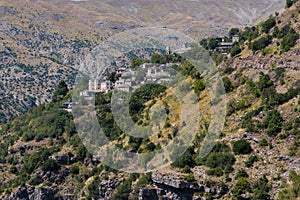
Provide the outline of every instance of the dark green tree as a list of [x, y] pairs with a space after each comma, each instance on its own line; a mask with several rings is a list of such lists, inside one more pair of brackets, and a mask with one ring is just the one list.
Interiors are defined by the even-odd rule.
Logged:
[[239, 33], [240, 32], [239, 28], [231, 28], [229, 31], [229, 37], [232, 38], [232, 36], [233, 36]]
[[250, 143], [246, 140], [239, 140], [234, 142], [233, 143], [233, 150], [235, 154], [248, 154], [252, 152], [252, 149]]
[[57, 102], [63, 99], [65, 96], [69, 91], [68, 87], [64, 80], [61, 80], [58, 84], [54, 93], [52, 99], [53, 102]]

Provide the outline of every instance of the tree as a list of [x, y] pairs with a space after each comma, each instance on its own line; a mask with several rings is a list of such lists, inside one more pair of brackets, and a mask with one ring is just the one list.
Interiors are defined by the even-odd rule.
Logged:
[[299, 39], [299, 35], [296, 33], [290, 33], [286, 35], [282, 38], [281, 44], [281, 48], [286, 52], [290, 50], [291, 48], [295, 46], [298, 39]]
[[230, 53], [231, 57], [233, 57], [241, 53], [241, 47], [240, 49], [239, 45], [233, 45], [235, 46], [231, 49]]
[[57, 161], [52, 159], [47, 160], [42, 166], [42, 169], [45, 171], [54, 171], [59, 169], [60, 167]]
[[233, 142], [233, 150], [235, 154], [248, 154], [252, 152], [253, 151], [250, 144], [247, 140], [238, 140], [240, 141]]
[[233, 91], [234, 87], [229, 78], [228, 77], [224, 77], [223, 80], [224, 85], [225, 89], [225, 90], [227, 93]]
[[275, 136], [281, 131], [282, 127], [283, 118], [281, 117], [280, 113], [276, 110], [272, 110], [267, 113], [267, 115], [264, 124], [267, 128], [267, 134], [271, 136]]
[[293, 5], [294, 1], [295, 0], [286, 0], [286, 7], [289, 8]]
[[177, 157], [177, 160], [170, 165], [173, 167], [184, 168], [186, 166], [193, 167], [195, 166], [195, 162], [193, 158], [193, 154], [195, 153], [192, 148], [188, 148], [178, 159]]
[[218, 45], [218, 44], [217, 40], [213, 38], [209, 38], [208, 41], [207, 45], [209, 49], [215, 49]]
[[267, 20], [261, 23], [261, 31], [264, 33], [268, 33], [270, 30], [271, 29], [276, 25], [276, 22], [274, 18], [272, 17]]
[[262, 93], [263, 89], [268, 88], [274, 85], [273, 84], [273, 83], [269, 75], [267, 73], [266, 75], [262, 73], [261, 72], [259, 79], [258, 84], [257, 82], [258, 88]]
[[58, 84], [56, 89], [53, 95], [52, 100], [53, 102], [57, 102], [63, 99], [65, 96], [69, 91], [68, 87], [64, 80], [61, 80]]
[[272, 36], [268, 35], [268, 36], [260, 38], [260, 39], [253, 41], [255, 42], [249, 43], [249, 48], [254, 51], [262, 50], [263, 49], [272, 43]]
[[229, 31], [229, 37], [232, 38], [232, 36], [233, 36], [239, 33], [241, 31], [237, 28], [231, 28]]

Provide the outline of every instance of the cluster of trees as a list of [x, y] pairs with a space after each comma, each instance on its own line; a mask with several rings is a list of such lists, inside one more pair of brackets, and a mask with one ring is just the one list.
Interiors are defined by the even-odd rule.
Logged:
[[268, 35], [267, 36], [259, 38], [259, 39], [254, 41], [250, 43], [249, 44], [249, 48], [254, 51], [262, 50], [272, 43], [272, 36]]
[[270, 17], [270, 18], [260, 24], [261, 30], [261, 32], [265, 33], [269, 33], [270, 30], [276, 25], [276, 21], [275, 21], [274, 17]]
[[291, 24], [287, 24], [280, 29], [276, 26], [274, 29], [273, 33], [273, 37], [276, 38], [281, 39], [280, 46], [282, 50], [286, 52], [290, 50], [291, 48], [295, 46], [298, 39], [299, 39], [299, 34], [289, 25]]
[[270, 195], [268, 194], [271, 188], [269, 184], [269, 182], [265, 175], [264, 175], [255, 182], [253, 183], [255, 184], [251, 185], [247, 177], [239, 177], [233, 189], [232, 190], [232, 195], [234, 200], [246, 199], [245, 198], [245, 196], [248, 196], [250, 199], [255, 200], [266, 200], [270, 199]]
[[142, 86], [135, 91], [131, 97], [129, 105], [130, 113], [131, 116], [133, 120], [137, 122], [139, 119], [141, 114], [145, 107], [144, 103], [145, 104], [148, 101], [152, 99], [154, 99], [164, 92], [167, 88], [165, 86], [157, 84], [152, 83], [150, 84], [146, 84]]
[[234, 156], [231, 152], [231, 149], [227, 144], [223, 143], [217, 143], [210, 154], [205, 157], [206, 158], [201, 159], [197, 159], [196, 162], [197, 165], [204, 165], [210, 167], [210, 169], [206, 172], [208, 175], [219, 176], [223, 176], [224, 174], [228, 174], [232, 172], [233, 171], [233, 167], [232, 166], [235, 162], [236, 160]]

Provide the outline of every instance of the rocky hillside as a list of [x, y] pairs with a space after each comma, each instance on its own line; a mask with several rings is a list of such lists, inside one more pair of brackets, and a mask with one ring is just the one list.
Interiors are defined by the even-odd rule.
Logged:
[[[198, 94], [199, 106], [204, 111], [201, 120], [201, 128], [192, 146], [169, 167], [145, 174], [131, 174], [114, 170], [104, 165], [89, 153], [81, 142], [74, 125], [71, 114], [62, 108], [63, 102], [69, 102], [73, 91], [69, 91], [66, 84], [61, 82], [55, 91], [51, 102], [35, 107], [25, 114], [2, 126], [0, 133], [0, 199], [152, 199], [250, 199], [254, 200], [275, 199], [300, 199], [300, 77], [299, 58], [300, 44], [297, 36], [300, 32], [299, 19], [300, 2], [296, 2], [281, 15], [271, 17], [268, 22], [264, 21], [259, 26], [244, 30], [239, 30], [240, 42], [234, 45], [241, 50], [233, 56], [227, 55], [219, 67], [227, 94], [227, 110], [225, 126], [220, 138], [210, 154], [200, 160], [197, 153], [208, 130], [210, 97], [204, 78], [194, 73], [192, 66], [181, 60], [178, 69], [193, 85]], [[114, 122], [110, 107], [111, 93], [96, 95], [96, 108], [99, 120], [110, 140], [129, 151], [146, 152], [161, 148], [165, 141], [172, 140], [176, 132], [176, 116], [169, 116], [162, 130], [149, 139], [134, 138], [123, 133]], [[131, 117], [140, 123], [147, 125], [149, 121], [147, 114], [154, 102], [166, 105], [171, 113], [176, 111], [176, 105], [167, 90], [157, 87], [144, 87], [137, 95], [133, 104], [137, 106]]]
[[44, 1], [40, 0], [32, 1], [8, 1], [0, 0], [0, 7], [1, 20], [0, 25], [0, 88], [1, 92], [0, 123], [41, 103], [49, 102], [55, 86], [60, 79], [65, 79], [70, 85], [73, 81], [75, 71], [73, 67], [80, 61], [80, 57], [109, 35], [128, 29], [144, 26], [166, 27], [182, 31], [191, 36], [197, 38], [213, 34], [222, 34], [229, 28], [233, 26], [244, 26], [254, 23], [259, 17], [265, 17], [274, 12], [282, 10], [284, 6], [284, 1], [270, 0], [249, 2], [241, 1], [228, 1], [220, 3], [219, 1], [177, 1], [153, 1], [149, 2], [143, 1], [82, 1], [58, 0]]

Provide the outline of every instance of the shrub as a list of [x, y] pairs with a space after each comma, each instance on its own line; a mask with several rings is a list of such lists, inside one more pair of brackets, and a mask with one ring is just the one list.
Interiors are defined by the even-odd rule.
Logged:
[[286, 7], [289, 8], [293, 5], [296, 0], [286, 0]]
[[204, 82], [200, 79], [199, 79], [195, 81], [194, 86], [195, 93], [197, 94], [202, 91], [205, 90], [205, 86]]
[[259, 141], [259, 146], [264, 147], [264, 146], [268, 146], [268, 141], [265, 139], [263, 139]]
[[225, 90], [228, 94], [228, 92], [232, 92], [234, 88], [234, 87], [229, 78], [228, 77], [224, 77], [223, 79], [223, 83], [225, 88]]
[[233, 152], [236, 154], [248, 154], [252, 152], [253, 151], [250, 144], [247, 140], [241, 140], [233, 142]]
[[206, 171], [207, 175], [221, 177], [219, 176], [223, 176], [224, 172], [223, 172], [222, 168], [218, 167], [216, 168], [210, 169]]
[[38, 175], [33, 177], [32, 177], [29, 182], [30, 185], [35, 185], [33, 186], [41, 184], [43, 181], [42, 177]]
[[282, 49], [286, 52], [290, 50], [291, 48], [295, 46], [298, 39], [299, 39], [299, 35], [296, 33], [290, 33], [286, 35], [282, 38], [281, 45], [281, 49]]
[[87, 150], [84, 145], [81, 144], [77, 149], [76, 153], [77, 157], [78, 160], [83, 161], [86, 157], [88, 152], [87, 151]]
[[254, 163], [258, 161], [259, 160], [257, 156], [250, 156], [248, 160], [246, 161], [245, 162], [245, 166], [248, 168], [252, 167]]
[[77, 165], [75, 165], [70, 169], [70, 173], [75, 174], [79, 174], [80, 169], [79, 168]]
[[274, 110], [267, 112], [267, 115], [264, 124], [267, 128], [267, 134], [270, 136], [275, 136], [280, 132], [282, 128], [282, 124], [283, 120], [280, 114], [277, 110]]
[[232, 58], [233, 57], [241, 53], [241, 47], [240, 49], [239, 45], [234, 45], [234, 47], [230, 50], [230, 54]]
[[218, 153], [214, 152], [209, 154], [207, 160], [206, 159], [205, 165], [209, 167], [214, 168], [220, 167], [220, 168], [224, 169], [228, 166], [232, 166], [235, 162], [236, 160], [234, 156], [232, 154], [223, 152], [222, 153]]
[[240, 178], [248, 178], [249, 176], [245, 170], [239, 170], [235, 177], [236, 180]]
[[129, 196], [131, 190], [131, 186], [132, 182], [130, 180], [126, 180], [124, 181], [117, 187], [116, 192], [112, 195], [111, 200], [127, 200]]
[[151, 174], [152, 173], [148, 173], [141, 175], [141, 176], [138, 180], [137, 185], [136, 183], [136, 187], [144, 187], [149, 184], [152, 183]]
[[171, 164], [172, 167], [185, 168], [183, 167], [188, 166], [192, 167], [195, 166], [195, 162], [193, 158], [194, 151], [190, 148], [188, 148], [180, 157]]
[[237, 181], [237, 182], [232, 190], [233, 199], [242, 199], [241, 196], [241, 195], [251, 191], [251, 188], [247, 178], [239, 178]]
[[257, 84], [258, 88], [260, 91], [260, 92], [264, 91], [262, 90], [270, 87], [273, 86], [273, 83], [269, 75], [267, 74], [260, 73], [260, 75], [259, 80]]
[[264, 176], [258, 179], [254, 184], [254, 190], [253, 195], [251, 199], [254, 200], [268, 200], [270, 199], [270, 195], [268, 193], [270, 189], [270, 187], [268, 183], [268, 180], [265, 175]]
[[10, 168], [10, 173], [17, 174], [18, 174], [18, 170], [16, 166], [14, 165], [13, 164]]
[[187, 173], [185, 174], [192, 173], [191, 168], [190, 167], [186, 165], [181, 171], [183, 173]]
[[47, 160], [42, 166], [42, 169], [45, 171], [54, 171], [59, 169], [60, 167], [57, 161], [52, 159]]
[[98, 198], [99, 192], [99, 185], [101, 181], [100, 180], [99, 176], [96, 176], [92, 182], [88, 185], [89, 194], [88, 198], [89, 197], [88, 199], [94, 199]]

